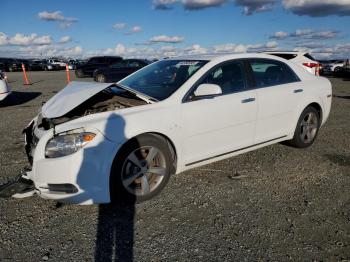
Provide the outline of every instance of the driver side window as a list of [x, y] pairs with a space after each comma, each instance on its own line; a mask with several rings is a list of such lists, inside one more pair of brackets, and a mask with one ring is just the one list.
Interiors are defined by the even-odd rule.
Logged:
[[211, 70], [207, 76], [200, 84], [208, 83], [209, 84], [215, 84], [220, 86], [222, 90], [223, 95], [242, 91], [246, 89], [246, 83], [244, 73], [244, 66], [243, 62], [237, 61], [226, 63], [215, 68]]

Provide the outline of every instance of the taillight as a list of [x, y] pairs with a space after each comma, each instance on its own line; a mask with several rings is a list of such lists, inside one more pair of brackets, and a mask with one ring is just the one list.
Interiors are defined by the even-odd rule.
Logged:
[[311, 68], [317, 67], [318, 65], [318, 63], [303, 63], [304, 66]]

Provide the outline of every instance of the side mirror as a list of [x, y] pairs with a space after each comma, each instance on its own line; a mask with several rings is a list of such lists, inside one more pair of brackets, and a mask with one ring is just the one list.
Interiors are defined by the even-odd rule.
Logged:
[[220, 95], [222, 94], [222, 90], [220, 86], [215, 84], [200, 84], [194, 92], [194, 94], [196, 97], [211, 96]]

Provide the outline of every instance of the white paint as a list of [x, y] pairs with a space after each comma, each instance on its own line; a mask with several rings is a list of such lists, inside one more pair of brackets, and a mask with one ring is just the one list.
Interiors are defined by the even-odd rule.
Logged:
[[[194, 60], [211, 60], [200, 69], [173, 94], [166, 100], [145, 105], [85, 116], [56, 126], [55, 134], [80, 128], [87, 132], [94, 132], [97, 136], [82, 149], [72, 155], [53, 159], [45, 159], [45, 146], [55, 133], [53, 129], [45, 131], [37, 127], [33, 130], [39, 141], [35, 149], [32, 171], [27, 173], [28, 178], [32, 179], [41, 197], [67, 202], [83, 204], [104, 203], [109, 202], [109, 182], [112, 162], [120, 147], [131, 138], [144, 133], [152, 132], [164, 135], [174, 144], [177, 157], [177, 173], [199, 166], [292, 138], [299, 116], [306, 106], [314, 102], [321, 106], [323, 115], [322, 124], [327, 120], [331, 105], [331, 84], [326, 78], [314, 76], [297, 65], [274, 56], [263, 54], [238, 54], [234, 55], [198, 56], [185, 57]], [[269, 58], [287, 63], [302, 81], [295, 83], [269, 87], [224, 95], [211, 98], [185, 102], [184, 97], [196, 82], [210, 69], [221, 62], [242, 58]], [[63, 115], [87, 99], [111, 84], [73, 83], [46, 103], [43, 108], [43, 113], [48, 117], [55, 117]], [[57, 194], [44, 188], [49, 184], [58, 184], [69, 183], [75, 185], [79, 191], [75, 194]], [[242, 103], [242, 99], [255, 99], [249, 103]], [[301, 93], [294, 93], [293, 89], [304, 89]], [[256, 145], [270, 139], [277, 139], [263, 144]], [[204, 161], [188, 165], [203, 159]]]

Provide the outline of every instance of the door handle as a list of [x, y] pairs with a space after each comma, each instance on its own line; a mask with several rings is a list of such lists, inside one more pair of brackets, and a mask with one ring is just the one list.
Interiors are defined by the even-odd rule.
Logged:
[[248, 99], [244, 99], [240, 102], [244, 103], [247, 103], [255, 101], [255, 98], [246, 98]]
[[297, 93], [303, 92], [303, 89], [296, 89], [292, 92]]

